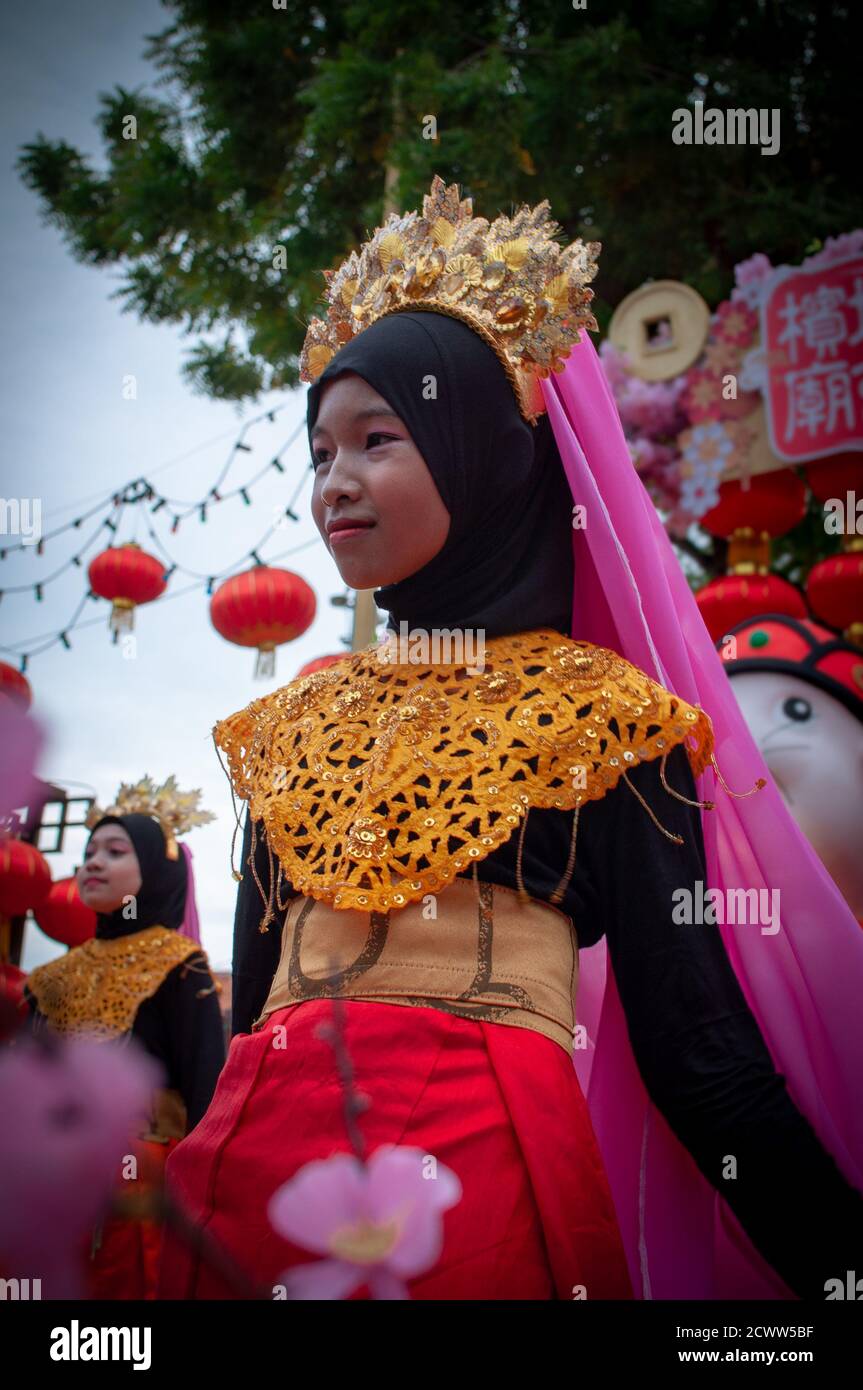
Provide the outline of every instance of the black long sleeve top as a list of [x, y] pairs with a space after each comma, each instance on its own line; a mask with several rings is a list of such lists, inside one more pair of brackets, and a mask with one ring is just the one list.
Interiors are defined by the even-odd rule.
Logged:
[[[225, 1040], [221, 1013], [216, 990], [198, 997], [199, 992], [213, 986], [205, 955], [196, 953], [170, 971], [157, 990], [138, 1007], [130, 1034], [164, 1067], [166, 1086], [177, 1091], [182, 1098], [187, 1112], [187, 1133], [197, 1124], [208, 1107], [225, 1060]], [[42, 1021], [35, 998], [25, 989], [25, 995], [34, 1019]]]
[[[636, 766], [628, 775], [661, 824], [685, 842], [678, 846], [665, 839], [625, 783], [581, 809], [575, 868], [560, 906], [573, 920], [581, 949], [605, 936], [633, 1051], [647, 1093], [702, 1172], [726, 1200], [758, 1250], [798, 1297], [824, 1300], [826, 1282], [863, 1263], [863, 1196], [850, 1186], [792, 1100], [748, 1006], [716, 926], [673, 923], [674, 891], [707, 883], [699, 810], [671, 798], [662, 786], [657, 762]], [[277, 966], [281, 944], [278, 922], [259, 932], [264, 903], [248, 867], [252, 826], [247, 816], [234, 932], [233, 1033], [249, 1031], [262, 1009]], [[573, 812], [535, 809], [530, 812], [522, 850], [523, 880], [529, 895], [546, 901], [560, 882], [570, 846]], [[516, 888], [516, 840], [516, 835], [478, 864], [479, 878]], [[694, 800], [696, 791], [684, 749], [677, 747], [667, 759], [667, 781], [684, 796]], [[255, 866], [265, 892], [269, 887], [269, 861], [260, 821]], [[721, 1175], [726, 1154], [737, 1157], [737, 1178], [728, 1181]]]
[[207, 1110], [225, 1059], [225, 1037], [217, 991], [198, 996], [211, 983], [205, 956], [197, 955], [171, 970], [157, 991], [139, 1006], [131, 1034], [164, 1066], [168, 1086], [179, 1091], [187, 1112], [187, 1133], [195, 1126]]

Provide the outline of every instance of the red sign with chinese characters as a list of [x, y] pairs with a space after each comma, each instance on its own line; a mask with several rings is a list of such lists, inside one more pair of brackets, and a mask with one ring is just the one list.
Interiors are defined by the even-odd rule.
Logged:
[[778, 271], [762, 303], [762, 340], [767, 366], [766, 402], [772, 450], [789, 464], [863, 447], [863, 259], [859, 258], [811, 269], [783, 267]]

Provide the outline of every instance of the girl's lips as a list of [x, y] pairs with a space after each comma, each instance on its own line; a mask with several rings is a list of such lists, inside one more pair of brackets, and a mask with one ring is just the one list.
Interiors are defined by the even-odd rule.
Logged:
[[329, 539], [332, 544], [338, 544], [342, 542], [362, 535], [373, 529], [374, 523], [348, 528], [341, 528], [334, 530], [329, 533]]
[[85, 886], [91, 883], [106, 883], [106, 880], [99, 878], [95, 876], [87, 876], [83, 881]]

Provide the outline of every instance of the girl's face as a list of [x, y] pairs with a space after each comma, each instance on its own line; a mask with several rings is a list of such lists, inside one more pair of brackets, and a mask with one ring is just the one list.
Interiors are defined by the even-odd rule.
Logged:
[[121, 825], [108, 824], [98, 828], [90, 838], [85, 850], [83, 865], [76, 871], [77, 885], [81, 899], [86, 906], [99, 913], [111, 913], [123, 905], [124, 898], [133, 897], [139, 893], [142, 883], [142, 877], [136, 853], [130, 837]]
[[399, 582], [418, 571], [442, 549], [449, 530], [450, 517], [425, 462], [405, 426], [381, 396], [356, 373], [347, 373], [324, 386], [317, 420], [311, 435], [315, 476], [312, 505], [313, 518], [346, 584], [353, 589], [370, 589]]

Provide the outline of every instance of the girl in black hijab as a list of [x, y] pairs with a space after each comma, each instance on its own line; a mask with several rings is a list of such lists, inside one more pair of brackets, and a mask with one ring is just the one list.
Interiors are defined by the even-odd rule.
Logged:
[[[227, 753], [233, 787], [249, 802], [235, 923], [233, 1044], [208, 1123], [172, 1156], [168, 1176], [175, 1196], [248, 1273], [265, 1284], [288, 1277], [295, 1296], [310, 1296], [317, 1272], [308, 1255], [336, 1245], [292, 1243], [270, 1226], [267, 1201], [306, 1165], [352, 1147], [339, 1081], [345, 1068], [317, 1028], [331, 1019], [329, 999], [343, 997], [348, 1054], [359, 1089], [369, 1098], [358, 1125], [368, 1144], [415, 1145], [459, 1176], [462, 1200], [446, 1213], [441, 1258], [406, 1284], [414, 1298], [628, 1298], [632, 1293], [610, 1190], [571, 1056], [579, 1033], [565, 1002], [577, 985], [578, 953], [606, 937], [635, 1056], [652, 1100], [776, 1273], [776, 1289], [813, 1297], [850, 1256], [847, 1231], [861, 1228], [861, 1203], [790, 1098], [736, 980], [718, 930], [670, 928], [671, 905], [682, 884], [695, 894], [707, 877], [695, 784], [682, 733], [703, 730], [702, 718], [620, 659], [572, 641], [571, 500], [548, 419], [527, 425], [496, 353], [473, 330], [447, 315], [416, 310], [385, 315], [340, 349], [308, 394], [308, 425], [316, 476], [313, 512], [347, 584], [374, 590], [392, 628], [480, 630], [488, 644], [489, 674], [468, 687], [460, 665], [376, 670], [374, 648], [286, 687], [216, 726], [217, 745]], [[573, 810], [548, 768], [561, 711], [577, 723], [608, 777], [604, 794]], [[440, 519], [438, 504], [395, 515], [402, 461], [423, 488], [425, 467], [450, 520], [439, 550], [410, 570], [411, 545], [425, 555]], [[219, 1278], [173, 1248], [164, 1264], [163, 1296], [223, 1297]], [[508, 749], [493, 771], [530, 809], [498, 801], [477, 831], [486, 786], [488, 738]], [[358, 1232], [338, 1248], [359, 1249], [354, 1280], [335, 1270], [347, 1297], [375, 1287], [376, 1274]], [[668, 759], [630, 760], [626, 784], [607, 759], [659, 734]], [[319, 418], [329, 392], [357, 378], [366, 385], [331, 407], [324, 431]], [[477, 711], [457, 749], [451, 740], [472, 693]], [[423, 895], [425, 873], [443, 863], [442, 890]], [[331, 541], [333, 520], [358, 523], [341, 543]], [[379, 862], [406, 866], [394, 884], [376, 872]], [[429, 928], [416, 905], [432, 897], [436, 913]], [[382, 422], [384, 404], [398, 417], [391, 437]], [[728, 1154], [736, 1157], [737, 1180], [724, 1182]], [[609, 730], [600, 745], [590, 719]], [[795, 1193], [819, 1194], [803, 1209]], [[508, 820], [513, 832], [488, 834]]]
[[[169, 859], [162, 826], [148, 814], [105, 815], [93, 826], [77, 876], [82, 900], [97, 912], [95, 937], [30, 974], [25, 989], [35, 1032], [49, 1027], [64, 1035], [121, 1041], [132, 1037], [163, 1067], [164, 1085], [156, 1094], [148, 1127], [135, 1143], [141, 1189], [158, 1185], [168, 1152], [197, 1124], [209, 1104], [225, 1056], [224, 1035], [216, 985], [201, 945], [178, 933], [186, 910], [188, 870], [184, 854]], [[154, 1298], [161, 1230], [153, 1219], [110, 1216], [95, 1235], [88, 1266], [90, 1296], [100, 1298]], [[129, 1182], [122, 1182], [119, 1191], [128, 1196]]]
[[482, 630], [488, 638], [545, 626], [569, 635], [572, 605], [573, 571], [569, 493], [547, 414], [532, 428], [518, 412], [509, 383], [494, 352], [463, 322], [437, 314], [414, 312], [381, 318], [343, 348], [308, 393], [307, 422], [311, 451], [322, 395], [328, 383], [353, 371], [384, 397], [407, 427], [451, 518], [446, 544], [431, 561], [402, 581], [379, 588], [373, 597], [380, 608], [389, 613], [388, 626], [396, 631], [403, 620], [418, 628]]

